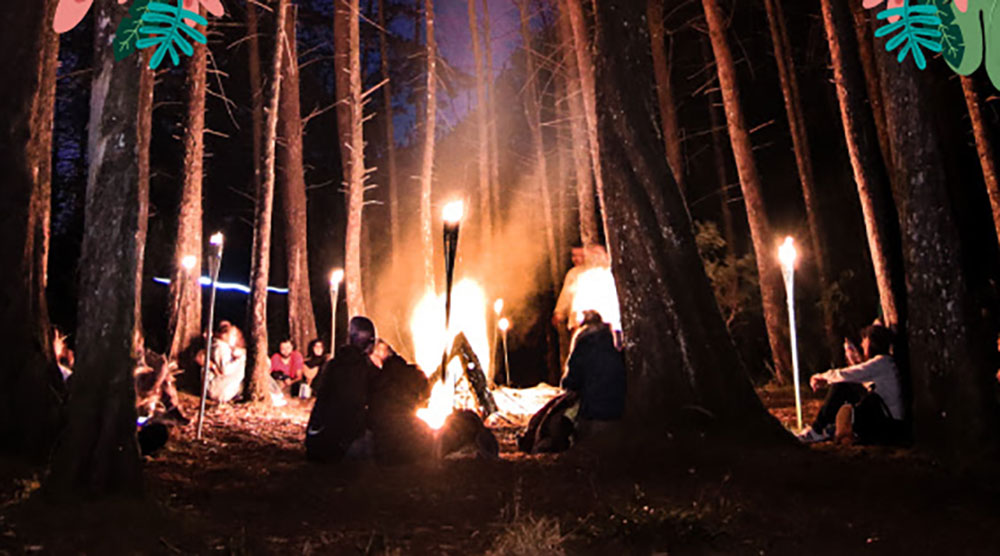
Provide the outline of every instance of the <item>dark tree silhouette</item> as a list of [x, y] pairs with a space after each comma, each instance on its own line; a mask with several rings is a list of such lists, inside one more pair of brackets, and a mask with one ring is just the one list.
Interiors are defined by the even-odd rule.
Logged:
[[55, 433], [57, 399], [51, 396], [52, 386], [61, 387], [61, 378], [54, 365], [45, 295], [51, 188], [51, 165], [53, 110], [55, 95], [58, 37], [50, 28], [56, 2], [48, 0], [42, 2], [22, 2], [5, 8], [2, 20], [9, 24], [0, 39], [4, 54], [3, 73], [18, 78], [5, 80], [4, 101], [0, 107], [0, 170], [4, 176], [4, 185], [0, 190], [0, 261], [4, 270], [0, 275], [0, 347], [7, 356], [0, 372], [0, 451], [25, 454], [35, 457], [43, 457]]
[[663, 429], [687, 420], [685, 413], [695, 406], [711, 413], [719, 423], [751, 434], [752, 438], [781, 438], [781, 427], [764, 409], [754, 391], [721, 316], [695, 243], [692, 225], [683, 198], [671, 174], [657, 134], [657, 104], [644, 7], [628, 0], [607, 0], [599, 3], [600, 47], [596, 54], [601, 157], [606, 185], [603, 192], [609, 242], [622, 310], [628, 372], [628, 419], [640, 424], [641, 435], [662, 435]]
[[89, 170], [84, 217], [85, 227], [80, 264], [76, 365], [67, 410], [67, 422], [53, 456], [49, 487], [58, 494], [121, 492], [137, 492], [141, 485], [140, 462], [136, 436], [136, 416], [133, 380], [134, 358], [132, 341], [135, 327], [136, 271], [138, 264], [137, 233], [140, 227], [137, 149], [139, 141], [137, 126], [142, 57], [136, 56], [116, 63], [110, 39], [128, 8], [113, 0], [97, 0], [94, 5], [95, 47], [89, 136]]

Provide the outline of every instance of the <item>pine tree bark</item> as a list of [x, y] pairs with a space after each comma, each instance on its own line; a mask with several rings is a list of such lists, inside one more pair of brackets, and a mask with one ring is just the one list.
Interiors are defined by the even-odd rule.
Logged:
[[267, 315], [267, 288], [269, 279], [270, 253], [275, 177], [277, 132], [284, 56], [283, 51], [286, 41], [285, 32], [289, 0], [277, 0], [275, 4], [276, 14], [276, 41], [270, 82], [267, 93], [266, 121], [261, 164], [262, 172], [260, 186], [255, 194], [254, 227], [250, 280], [251, 291], [248, 308], [248, 336], [245, 399], [251, 402], [258, 402], [267, 398], [270, 367], [268, 348]]
[[555, 229], [544, 140], [542, 129], [541, 111], [531, 39], [527, 0], [520, 0], [517, 2], [520, 18], [520, 27], [525, 54], [525, 63], [527, 82], [524, 91], [524, 110], [531, 134], [535, 157], [535, 172], [539, 188], [539, 194], [542, 205], [543, 217], [551, 283], [556, 287], [561, 283], [558, 262], [559, 255], [556, 250]]
[[487, 257], [492, 251], [492, 240], [493, 232], [490, 181], [489, 152], [489, 120], [485, 72], [479, 34], [479, 26], [475, 0], [467, 0], [469, 22], [475, 68], [475, 75], [477, 104], [476, 113], [478, 158], [478, 185], [479, 207], [482, 229], [482, 254]]
[[985, 183], [990, 200], [995, 227], [999, 239], [1000, 237], [1000, 182], [998, 182], [997, 169], [994, 155], [992, 138], [982, 115], [981, 103], [974, 79], [968, 76], [961, 76], [960, 79], [969, 114], [973, 133], [983, 173]]
[[488, 115], [490, 188], [491, 207], [493, 211], [493, 221], [499, 223], [500, 217], [499, 148], [496, 105], [496, 93], [494, 79], [492, 40], [488, 0], [482, 0], [485, 67], [487, 79], [487, 97]]
[[671, 80], [671, 64], [665, 51], [665, 40], [663, 0], [649, 0], [647, 7], [647, 15], [658, 102], [666, 155], [672, 174], [682, 193], [685, 193], [684, 164], [680, 130]]
[[420, 231], [424, 269], [424, 282], [426, 291], [435, 292], [433, 221], [431, 202], [435, 148], [437, 90], [436, 75], [437, 49], [434, 31], [435, 16], [433, 0], [424, 0], [424, 5], [426, 28], [426, 61], [427, 65], [424, 133], [420, 180]]
[[572, 27], [569, 18], [567, 0], [560, 0], [560, 14], [558, 22], [560, 41], [567, 50], [564, 60], [567, 76], [567, 99], [569, 108], [571, 140], [579, 220], [581, 242], [586, 246], [599, 244], [599, 235], [592, 168], [586, 128], [586, 118], [583, 105], [581, 80], [578, 68], [576, 50]]
[[[178, 211], [176, 236], [173, 261], [174, 266], [170, 289], [170, 339], [169, 357], [187, 359], [189, 348], [200, 340], [202, 331], [202, 300], [200, 278], [202, 270], [203, 228], [202, 219], [203, 215], [202, 198], [204, 170], [204, 144], [207, 83], [208, 48], [204, 45], [194, 44], [194, 53], [187, 63], [185, 84], [188, 94], [188, 103], [184, 139], [184, 150], [183, 183]], [[191, 269], [184, 268], [183, 261], [186, 257], [193, 257], [195, 264]]]
[[387, 153], [387, 173], [390, 217], [391, 249], [392, 268], [394, 272], [401, 268], [399, 263], [402, 241], [399, 208], [400, 195], [398, 185], [395, 134], [393, 121], [394, 113], [392, 102], [393, 97], [388, 58], [389, 54], [388, 47], [384, 0], [378, 0], [380, 53], [382, 78], [385, 83], [383, 87], [385, 138]]
[[763, 200], [762, 187], [742, 109], [734, 62], [725, 34], [725, 20], [717, 0], [702, 0], [721, 89], [732, 148], [744, 198], [758, 270], [763, 311], [776, 374], [779, 381], [792, 376], [784, 307], [785, 298], [783, 280], [776, 256], [776, 239], [771, 230]]
[[888, 181], [882, 168], [874, 121], [864, 103], [865, 78], [857, 61], [855, 46], [851, 39], [852, 21], [847, 6], [836, 0], [821, 0], [823, 20], [830, 52], [836, 90], [847, 147], [862, 209], [873, 268], [879, 293], [880, 305], [884, 321], [891, 326], [899, 327], [905, 301], [905, 288], [901, 257], [898, 220]]
[[914, 432], [917, 443], [945, 460], [959, 464], [985, 456], [995, 456], [1000, 443], [995, 423], [999, 413], [992, 387], [994, 370], [995, 340], [987, 330], [963, 265], [963, 247], [948, 192], [948, 183], [938, 134], [930, 115], [933, 110], [919, 71], [910, 64], [899, 64], [891, 53], [880, 52], [876, 59], [880, 71], [894, 170], [893, 193], [899, 213], [908, 300], [907, 304], [906, 327], [914, 400], [913, 412]]
[[249, 73], [252, 110], [252, 142], [254, 166], [253, 179], [254, 192], [259, 191], [262, 172], [261, 164], [263, 145], [263, 101], [263, 82], [261, 68], [258, 16], [255, 2], [251, 0], [246, 3], [249, 44]]
[[148, 234], [151, 150], [152, 132], [152, 116], [154, 100], [155, 74], [148, 66], [152, 53], [147, 51], [140, 56], [144, 61], [140, 76], [137, 121], [137, 160], [138, 172], [137, 187], [138, 209], [138, 226], [135, 243], [136, 253], [136, 269], [133, 336], [132, 341], [132, 351], [135, 361], [145, 364], [145, 341], [142, 316], [143, 312], [142, 294], [144, 279], [144, 267], [145, 247]]
[[282, 169], [282, 185], [288, 284], [288, 305], [289, 335], [298, 350], [305, 350], [308, 342], [317, 337], [317, 331], [311, 294], [308, 254], [307, 202], [304, 163], [296, 28], [297, 8], [292, 6], [286, 22], [285, 34], [286, 40], [285, 49], [284, 72], [280, 95], [279, 122], [282, 148], [277, 151], [280, 157], [278, 166]]
[[[599, 200], [603, 200], [603, 174], [601, 168], [600, 152], [598, 137], [597, 114], [594, 69], [589, 42], [587, 38], [586, 22], [580, 0], [563, 0], [563, 6], [566, 10], [572, 31], [573, 45], [576, 61], [576, 69], [580, 76], [581, 92], [587, 141], [589, 148], [595, 188]], [[601, 221], [607, 234], [607, 225], [603, 204], [601, 210]]]
[[338, 108], [338, 119], [346, 115], [345, 127], [341, 128], [342, 155], [348, 161], [344, 168], [348, 194], [345, 260], [345, 294], [349, 317], [364, 315], [366, 311], [362, 287], [361, 256], [362, 221], [366, 173], [364, 161], [363, 112], [364, 100], [362, 96], [360, 45], [360, 13], [358, 0], [339, 0], [336, 16], [340, 21], [339, 28], [341, 34], [340, 38], [335, 37], [335, 66], [338, 76], [338, 99], [342, 104]]
[[[821, 292], [826, 292], [834, 281], [829, 269], [828, 256], [828, 242], [822, 217], [822, 206], [815, 180], [806, 123], [784, 14], [779, 0], [764, 0], [785, 107], [809, 227], [809, 242]], [[834, 314], [831, 306], [823, 301], [821, 307], [826, 345], [832, 357], [841, 343], [834, 329]]]
[[139, 227], [138, 155], [139, 135], [137, 128], [142, 57], [137, 56], [115, 63], [111, 37], [128, 8], [113, 0], [96, 0], [94, 6], [95, 36], [88, 155], [90, 165], [85, 202], [85, 226], [79, 270], [80, 277], [75, 371], [66, 416], [66, 424], [54, 453], [48, 485], [54, 493], [65, 495], [77, 494], [136, 493], [141, 487], [140, 457], [135, 434], [136, 417], [133, 372], [135, 364], [132, 341], [135, 323], [135, 298], [138, 261], [137, 234]]
[[615, 276], [621, 301], [628, 379], [626, 418], [640, 437], [663, 439], [666, 432], [685, 433], [694, 428], [690, 407], [702, 408], [713, 415], [719, 429], [762, 441], [789, 437], [763, 408], [752, 387], [722, 319], [699, 255], [684, 199], [673, 180], [647, 107], [655, 105], [653, 72], [642, 5], [628, 0], [602, 0], [599, 31], [602, 46], [597, 56], [600, 145], [606, 183], [603, 193]]
[[884, 165], [890, 175], [893, 175], [891, 145], [888, 137], [883, 95], [880, 85], [880, 79], [875, 62], [875, 52], [878, 48], [874, 43], [873, 30], [868, 18], [869, 9], [863, 7], [861, 0], [848, 0], [848, 4], [853, 15], [854, 21], [854, 30], [858, 47], [858, 56], [864, 75], [864, 83], [875, 124], [880, 149]]
[[0, 171], [4, 176], [4, 185], [0, 190], [0, 261], [4, 270], [0, 275], [0, 347], [7, 356], [0, 377], [0, 452], [23, 455], [42, 461], [47, 455], [58, 426], [58, 395], [63, 383], [54, 363], [45, 295], [51, 187], [52, 133], [59, 37], [50, 29], [56, 2], [48, 0], [10, 5], [5, 9], [2, 19], [9, 24], [0, 41], [6, 54], [2, 66], [5, 74], [20, 76], [8, 83], [0, 111]]
[[[730, 205], [729, 182], [727, 170], [727, 155], [725, 147], [725, 139], [722, 132], [725, 125], [724, 119], [719, 112], [719, 106], [710, 92], [705, 92], [710, 124], [713, 149], [713, 157], [719, 190], [720, 211], [722, 222], [723, 235], [727, 245], [727, 257], [731, 265], [739, 251], [736, 241], [734, 217]], [[707, 66], [715, 63], [710, 44], [706, 36], [701, 36], [700, 41], [704, 62]], [[720, 102], [722, 101], [720, 89]]]

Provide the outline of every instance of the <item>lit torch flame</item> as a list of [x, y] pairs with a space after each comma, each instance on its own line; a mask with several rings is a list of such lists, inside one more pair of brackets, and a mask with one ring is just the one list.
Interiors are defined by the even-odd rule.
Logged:
[[493, 307], [496, 315], [499, 316], [502, 314], [504, 306], [504, 301], [502, 298], [498, 298], [495, 302]]
[[223, 235], [221, 232], [217, 232], [210, 237], [210, 244], [214, 246], [221, 246], [223, 242]]
[[790, 236], [785, 238], [784, 242], [779, 249], [779, 259], [783, 268], [788, 269], [794, 268], [798, 255], [797, 251], [794, 244], [794, 239]]
[[498, 323], [498, 325], [499, 329], [503, 332], [507, 332], [509, 330], [510, 326], [510, 320], [505, 317], [506, 318], [501, 318]]
[[196, 257], [192, 255], [188, 255], [183, 257], [181, 261], [181, 265], [185, 270], [190, 271], [194, 268], [197, 261]]
[[464, 213], [464, 202], [460, 200], [448, 203], [443, 210], [443, 218], [445, 223], [453, 225], [458, 223], [462, 220]]
[[344, 271], [341, 269], [337, 269], [332, 271], [330, 277], [329, 282], [332, 287], [336, 286], [342, 282], [344, 275]]

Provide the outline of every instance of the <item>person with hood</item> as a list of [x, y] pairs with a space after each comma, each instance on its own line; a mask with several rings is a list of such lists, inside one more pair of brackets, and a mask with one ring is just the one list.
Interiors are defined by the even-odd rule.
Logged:
[[371, 358], [376, 344], [376, 333], [374, 323], [366, 317], [356, 316], [350, 320], [348, 331], [349, 343], [338, 349], [336, 356], [326, 364], [315, 382], [315, 401], [306, 431], [305, 444], [307, 458], [314, 461], [329, 463], [341, 461], [345, 458], [360, 459], [372, 456], [372, 435], [367, 429], [369, 403], [373, 383], [377, 377], [378, 369]]

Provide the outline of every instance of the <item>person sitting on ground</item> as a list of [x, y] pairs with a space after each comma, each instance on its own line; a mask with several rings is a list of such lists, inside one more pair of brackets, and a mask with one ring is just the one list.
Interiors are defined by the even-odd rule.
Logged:
[[313, 382], [323, 365], [330, 359], [326, 351], [325, 344], [319, 338], [309, 341], [306, 357], [304, 361], [303, 377], [306, 383], [313, 387]]
[[808, 443], [830, 440], [835, 430], [839, 439], [852, 443], [855, 434], [862, 443], [888, 443], [897, 438], [902, 428], [901, 424], [905, 416], [899, 372], [891, 353], [893, 334], [889, 329], [879, 325], [872, 325], [863, 329], [861, 349], [864, 358], [863, 362], [841, 369], [833, 369], [810, 377], [810, 385], [814, 391], [826, 386], [830, 387], [823, 404], [813, 423], [798, 435], [799, 440]]
[[584, 311], [583, 321], [573, 338], [571, 353], [562, 383], [563, 388], [578, 394], [580, 401], [577, 426], [586, 428], [590, 421], [615, 421], [621, 419], [624, 412], [626, 388], [626, 373], [622, 353], [616, 349], [614, 336], [610, 325], [604, 322], [600, 314], [595, 311]]
[[179, 399], [174, 380], [174, 373], [177, 364], [169, 363], [165, 357], [147, 349], [145, 356], [145, 364], [137, 367], [134, 374], [137, 412], [140, 418], [153, 419], [172, 422], [184, 426], [188, 424], [189, 420], [181, 411], [179, 405]]
[[279, 348], [278, 352], [272, 355], [270, 362], [270, 371], [272, 378], [280, 382], [293, 381], [299, 380], [304, 368], [304, 363], [303, 356], [295, 348], [294, 344], [291, 339], [285, 338], [279, 344]]
[[217, 329], [214, 338], [208, 376], [208, 399], [222, 403], [231, 401], [240, 393], [245, 374], [246, 360], [246, 352], [244, 339], [240, 330], [228, 321], [221, 321]]
[[384, 463], [406, 463], [430, 456], [433, 450], [433, 434], [429, 427], [416, 416], [417, 409], [425, 405], [430, 396], [430, 384], [424, 372], [395, 353], [391, 346], [383, 340], [378, 340], [371, 357], [373, 363], [382, 369], [374, 380], [369, 412], [369, 426], [373, 434], [375, 458]]
[[349, 344], [338, 349], [337, 355], [325, 365], [315, 388], [316, 401], [311, 412], [305, 438], [306, 455], [309, 460], [331, 463], [340, 461], [345, 458], [363, 458], [371, 456], [372, 446], [371, 434], [367, 432], [368, 406], [373, 383], [379, 370], [370, 357], [374, 350], [376, 342], [375, 326], [371, 320], [362, 316], [355, 316], [350, 321], [348, 328]]

